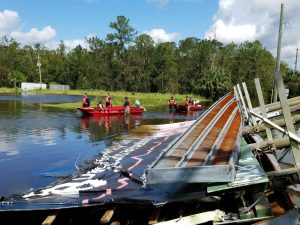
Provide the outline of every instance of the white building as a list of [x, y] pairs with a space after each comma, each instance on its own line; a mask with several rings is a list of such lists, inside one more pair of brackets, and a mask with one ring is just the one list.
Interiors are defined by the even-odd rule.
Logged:
[[32, 90], [37, 89], [46, 89], [46, 84], [34, 83], [21, 83], [21, 89], [24, 91]]

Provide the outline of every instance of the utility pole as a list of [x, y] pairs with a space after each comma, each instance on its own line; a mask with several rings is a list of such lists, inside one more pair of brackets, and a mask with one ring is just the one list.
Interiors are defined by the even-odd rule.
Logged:
[[298, 49], [297, 47], [296, 52], [295, 65], [293, 73], [293, 77], [294, 76], [297, 66], [297, 61], [298, 53]]
[[42, 91], [42, 82], [41, 69], [41, 65], [42, 65], [40, 61], [39, 52], [38, 55], [38, 60], [37, 64], [39, 72], [40, 82], [40, 88]]
[[[282, 32], [283, 10], [283, 4], [281, 4], [281, 12], [280, 25], [278, 39], [277, 58], [276, 65], [276, 69], [274, 73], [275, 90], [279, 91], [278, 92], [279, 98], [283, 113], [283, 116], [286, 124], [286, 128], [288, 135], [296, 134], [294, 125], [290, 110], [289, 105], [285, 91], [285, 87], [283, 81], [283, 79], [280, 72], [280, 54], [281, 42]], [[292, 165], [293, 163], [295, 167], [300, 167], [300, 152], [299, 145], [295, 142], [293, 142], [290, 138], [293, 160], [291, 160], [295, 162], [290, 162]], [[276, 102], [277, 100], [277, 91], [276, 93]]]
[[[281, 4], [280, 19], [279, 31], [278, 38], [277, 52], [276, 65], [274, 76], [274, 78], [275, 80], [275, 74], [276, 72], [280, 72], [280, 63], [281, 45], [281, 41], [283, 33], [282, 31], [283, 23], [283, 16], [284, 6], [285, 5]], [[278, 92], [276, 84], [276, 81], [274, 80], [274, 85], [273, 102], [277, 102]]]

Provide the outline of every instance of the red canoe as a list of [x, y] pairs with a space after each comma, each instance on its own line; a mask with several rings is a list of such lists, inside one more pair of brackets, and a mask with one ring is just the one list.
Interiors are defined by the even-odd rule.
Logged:
[[[101, 116], [116, 115], [120, 115], [124, 114], [125, 108], [126, 107], [120, 106], [114, 106], [110, 107], [106, 107], [104, 112], [97, 107], [78, 107], [77, 109], [83, 113], [85, 115]], [[130, 114], [136, 115], [140, 115], [141, 114], [144, 112], [144, 108], [142, 107], [130, 107]]]
[[179, 112], [194, 111], [199, 111], [203, 109], [202, 105], [198, 104], [200, 105], [194, 105], [188, 106], [188, 108], [184, 105], [177, 105], [176, 111]]

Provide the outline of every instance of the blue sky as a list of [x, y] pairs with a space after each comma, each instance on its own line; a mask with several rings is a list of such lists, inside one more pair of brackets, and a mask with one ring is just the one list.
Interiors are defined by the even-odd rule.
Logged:
[[233, 42], [238, 44], [244, 41], [250, 41], [259, 40], [275, 57], [277, 43], [280, 8], [280, 4], [284, 2], [285, 10], [285, 24], [283, 37], [281, 58], [292, 67], [294, 66], [296, 48], [300, 48], [300, 20], [298, 15], [300, 11], [300, 5], [299, 0], [183, 0], [0, 0], [0, 38], [5, 35], [12, 37], [22, 44], [32, 44], [39, 42], [50, 48], [56, 48], [62, 39], [70, 49], [79, 44], [86, 46], [85, 37], [96, 36], [104, 39], [108, 33], [115, 32], [109, 28], [109, 23], [116, 20], [117, 16], [122, 15], [128, 18], [131, 26], [137, 30], [139, 34], [147, 33], [157, 42], [173, 41], [177, 42], [188, 37], [215, 39], [225, 44]]
[[132, 0], [0, 0], [0, 12], [7, 9], [18, 12], [19, 20], [24, 33], [34, 27], [40, 30], [47, 26], [51, 26], [56, 32], [56, 39], [62, 40], [67, 39], [81, 39], [90, 34], [94, 34], [101, 38], [105, 38], [108, 33], [113, 32], [109, 27], [109, 23], [116, 20], [117, 15], [122, 15], [130, 19], [130, 24], [137, 30], [139, 34], [154, 29], [163, 29], [168, 33], [178, 33], [177, 38], [182, 39], [192, 35], [203, 39], [205, 31], [209, 28], [213, 21], [213, 16], [219, 6], [217, 0], [192, 0], [188, 1], [182, 0], [172, 1], [174, 2], [162, 1]]

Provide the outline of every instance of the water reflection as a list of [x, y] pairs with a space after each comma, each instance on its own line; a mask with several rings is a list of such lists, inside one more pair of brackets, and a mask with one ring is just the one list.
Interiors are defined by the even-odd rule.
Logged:
[[[0, 194], [5, 196], [13, 194], [26, 192], [31, 188], [38, 188], [56, 180], [59, 176], [69, 174], [77, 170], [76, 166], [85, 161], [90, 159], [94, 156], [99, 154], [109, 146], [115, 143], [122, 134], [130, 133], [133, 128], [146, 124], [147, 125], [170, 123], [195, 119], [200, 114], [169, 114], [166, 107], [145, 112], [143, 115], [133, 115], [126, 117], [122, 115], [99, 117], [81, 117], [81, 114], [75, 110], [70, 110], [44, 107], [40, 102], [58, 102], [71, 101], [73, 97], [65, 96], [50, 96], [0, 96], [0, 122], [1, 126], [0, 133]], [[72, 100], [80, 102], [76, 97]]]
[[199, 117], [204, 111], [204, 110], [200, 111], [194, 111], [182, 112], [178, 112], [168, 111], [167, 116], [168, 114], [169, 123], [179, 122], [178, 121], [178, 120], [182, 120], [183, 117], [185, 121], [192, 120], [193, 120]]
[[91, 139], [91, 141], [96, 141], [111, 135], [116, 134], [118, 135], [129, 131], [129, 129], [136, 127], [141, 125], [143, 119], [142, 115], [133, 115], [129, 116], [119, 115], [114, 115], [110, 116], [88, 117], [82, 117], [81, 120], [81, 124], [82, 130], [88, 132]]
[[0, 101], [18, 101], [22, 102], [39, 103], [52, 103], [71, 102], [81, 102], [81, 100], [82, 96], [74, 95], [54, 95], [56, 94], [42, 95], [38, 94], [29, 92], [22, 92], [21, 95], [0, 95]]

